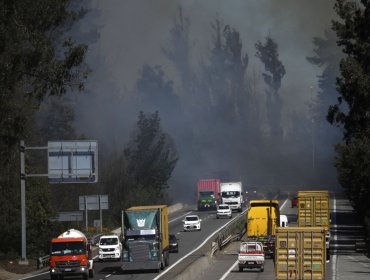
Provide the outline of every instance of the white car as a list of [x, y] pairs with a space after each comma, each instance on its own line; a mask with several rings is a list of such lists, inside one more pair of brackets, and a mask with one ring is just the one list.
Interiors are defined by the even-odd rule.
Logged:
[[220, 204], [217, 209], [216, 217], [218, 220], [221, 216], [222, 217], [232, 218], [232, 211], [229, 205], [225, 204]]
[[195, 230], [201, 231], [201, 220], [198, 215], [187, 215], [183, 221], [184, 224], [183, 225], [184, 231]]
[[122, 249], [122, 245], [120, 241], [119, 240], [118, 236], [114, 235], [102, 235], [100, 239], [98, 244], [99, 248], [98, 260], [100, 261], [108, 259], [113, 260], [120, 260], [121, 256]]

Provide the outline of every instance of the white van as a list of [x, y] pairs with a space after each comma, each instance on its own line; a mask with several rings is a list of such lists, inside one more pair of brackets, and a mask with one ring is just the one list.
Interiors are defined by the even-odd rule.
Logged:
[[122, 249], [122, 245], [117, 235], [105, 235], [101, 236], [98, 244], [99, 248], [99, 252], [98, 259], [100, 261], [108, 259], [113, 260], [120, 260], [121, 256]]

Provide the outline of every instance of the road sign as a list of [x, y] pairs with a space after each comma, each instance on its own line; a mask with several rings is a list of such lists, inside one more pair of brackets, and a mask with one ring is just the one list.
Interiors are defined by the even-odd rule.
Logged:
[[48, 141], [48, 173], [49, 183], [96, 183], [98, 180], [98, 148], [97, 141], [93, 140], [87, 140], [83, 141]]
[[68, 221], [72, 222], [76, 221], [83, 221], [83, 213], [79, 211], [73, 211], [71, 212], [59, 212], [58, 215], [57, 220], [60, 221]]
[[[97, 210], [101, 209], [104, 210], [109, 209], [108, 196], [109, 195], [92, 195], [88, 196], [79, 196], [79, 210], [86, 210], [85, 208], [85, 204], [86, 206], [87, 210]], [[99, 196], [100, 198], [100, 208], [99, 205]], [[86, 198], [86, 202], [85, 200]]]

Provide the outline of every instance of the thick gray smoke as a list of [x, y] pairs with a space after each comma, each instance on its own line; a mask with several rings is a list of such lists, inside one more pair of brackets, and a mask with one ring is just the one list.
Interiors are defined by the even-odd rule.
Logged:
[[[92, 39], [89, 49], [87, 62], [94, 71], [86, 84], [87, 94], [76, 99], [76, 112], [78, 129], [90, 137], [99, 140], [101, 152], [108, 153], [112, 147], [122, 149], [127, 142], [140, 110], [151, 108], [153, 104], [144, 104], [145, 100], [138, 102], [135, 96], [135, 85], [143, 65], [161, 65], [165, 75], [165, 81], [172, 80], [174, 92], [183, 100], [187, 99], [176, 67], [164, 55], [160, 48], [168, 46], [169, 31], [178, 15], [178, 9], [181, 4], [184, 17], [189, 18], [191, 50], [190, 64], [194, 73], [200, 73], [199, 61], [206, 62], [211, 42], [211, 23], [216, 19], [220, 19], [239, 32], [243, 45], [243, 53], [247, 53], [249, 57], [247, 76], [253, 94], [258, 96], [261, 115], [265, 111], [263, 98], [265, 86], [261, 75], [264, 70], [263, 66], [255, 56], [256, 51], [254, 46], [257, 41], [263, 42], [266, 36], [270, 36], [278, 43], [279, 57], [286, 69], [280, 92], [283, 102], [283, 124], [285, 135], [291, 135], [299, 120], [310, 120], [309, 107], [318, 92], [317, 77], [323, 71], [307, 62], [306, 57], [313, 55], [312, 37], [323, 36], [325, 30], [331, 28], [331, 20], [336, 17], [333, 9], [334, 1], [313, 0], [305, 1], [287, 0], [281, 1], [259, 0], [248, 1], [242, 0], [175, 1], [171, 0], [143, 1], [139, 0], [111, 0], [107, 1], [86, 1], [90, 11], [80, 24], [80, 31], [85, 33], [95, 29], [99, 35]], [[170, 116], [167, 109], [159, 104], [164, 128], [175, 140], [181, 156], [173, 176], [171, 190], [174, 196], [181, 196], [182, 200], [192, 201], [194, 196], [196, 180], [219, 176], [223, 180], [242, 180], [245, 186], [273, 184], [322, 185], [335, 184], [333, 162], [333, 147], [313, 143], [314, 147], [310, 145], [310, 141], [299, 143], [289, 150], [285, 150], [284, 158], [289, 158], [289, 152], [298, 161], [305, 162], [300, 170], [288, 170], [275, 154], [266, 155], [265, 151], [254, 151], [246, 156], [243, 152], [248, 149], [242, 145], [235, 146], [233, 139], [228, 138], [231, 133], [235, 135], [233, 128], [212, 123], [207, 126], [197, 127], [197, 120], [191, 117], [192, 107], [183, 106], [183, 110]], [[221, 133], [214, 133], [214, 129], [226, 133], [221, 145], [215, 145], [214, 149], [223, 147], [223, 151], [214, 150], [210, 147], [203, 147], [198, 143], [190, 142], [200, 139], [186, 134], [188, 130], [196, 134], [211, 137]], [[318, 151], [326, 157], [325, 176], [309, 175], [313, 154]], [[312, 129], [307, 122], [302, 122], [300, 129], [306, 133]], [[272, 139], [271, 146], [278, 150]], [[206, 109], [210, 104], [202, 104]], [[266, 124], [260, 123], [261, 128]], [[297, 157], [301, 149], [301, 156]]]

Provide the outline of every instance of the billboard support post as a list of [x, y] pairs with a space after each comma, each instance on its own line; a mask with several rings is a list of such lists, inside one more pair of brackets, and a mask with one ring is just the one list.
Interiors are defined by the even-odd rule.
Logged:
[[28, 265], [28, 261], [26, 255], [26, 218], [25, 191], [26, 182], [25, 165], [25, 157], [24, 155], [25, 151], [25, 147], [24, 142], [22, 139], [20, 142], [20, 170], [21, 200], [21, 238], [22, 248], [21, 259], [18, 264]]

